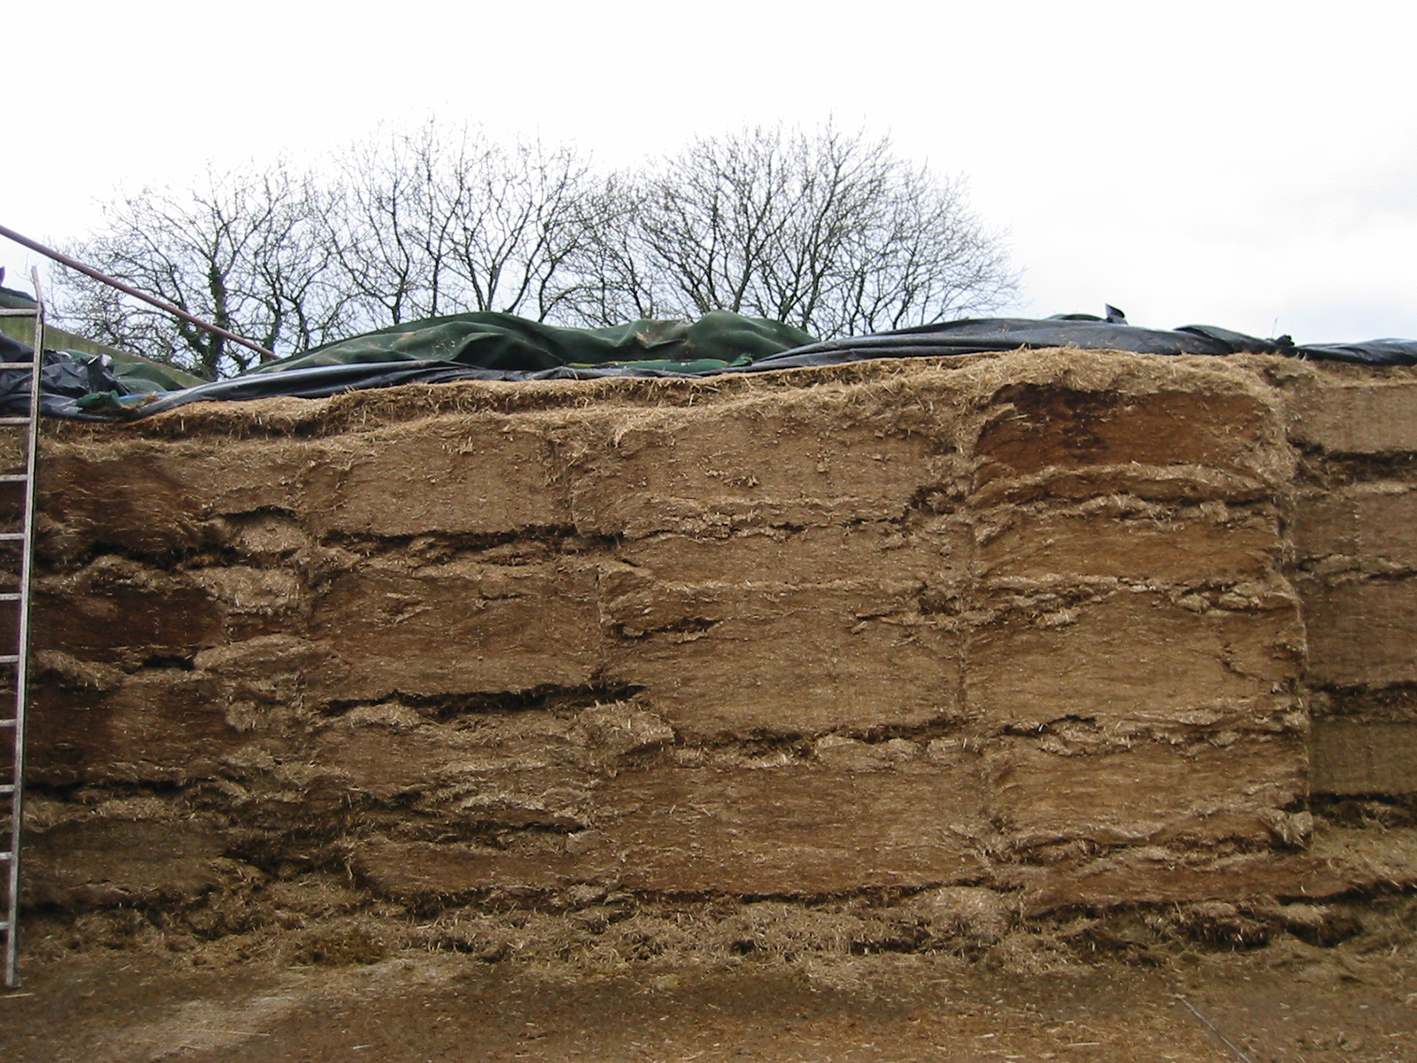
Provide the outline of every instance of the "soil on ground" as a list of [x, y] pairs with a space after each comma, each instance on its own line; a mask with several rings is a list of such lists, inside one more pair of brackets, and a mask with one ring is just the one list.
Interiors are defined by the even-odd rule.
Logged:
[[770, 950], [716, 959], [667, 954], [645, 963], [588, 955], [483, 958], [467, 953], [402, 947], [385, 953], [329, 950], [312, 958], [309, 950], [231, 938], [176, 953], [131, 940], [122, 948], [64, 948], [51, 933], [33, 943], [20, 989], [0, 994], [0, 1059], [16, 1063], [152, 1061], [409, 1061], [782, 1061], [1024, 1060], [1315, 1063], [1417, 1059], [1417, 943], [1407, 928], [1410, 900], [1391, 899], [1356, 909], [1363, 932], [1327, 947], [1282, 934], [1260, 947], [1177, 940], [1162, 948], [1127, 948], [1126, 920], [1087, 919], [1011, 935], [983, 953], [806, 953], [789, 959]]

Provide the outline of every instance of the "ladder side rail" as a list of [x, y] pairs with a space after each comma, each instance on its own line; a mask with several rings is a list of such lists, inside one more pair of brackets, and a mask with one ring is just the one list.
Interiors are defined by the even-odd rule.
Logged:
[[8, 910], [6, 933], [5, 984], [12, 988], [19, 986], [18, 958], [22, 836], [24, 805], [25, 742], [28, 695], [29, 630], [37, 466], [38, 462], [40, 412], [40, 389], [43, 357], [44, 302], [37, 269], [33, 273], [35, 296], [33, 358], [31, 366], [30, 399], [23, 512], [21, 528], [20, 572], [14, 694], [13, 759], [14, 786], [10, 798], [12, 851], [7, 870], [9, 875]]

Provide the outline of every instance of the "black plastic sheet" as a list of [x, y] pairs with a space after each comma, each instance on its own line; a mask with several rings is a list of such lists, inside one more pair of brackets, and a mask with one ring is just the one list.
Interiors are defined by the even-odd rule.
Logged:
[[[44, 354], [40, 382], [40, 405], [42, 414], [67, 418], [107, 420], [115, 419], [110, 415], [90, 416], [82, 408], [81, 403], [95, 396], [124, 396], [136, 393], [115, 375], [112, 361], [105, 356], [85, 356], [47, 350]], [[0, 370], [0, 415], [13, 416], [28, 415], [30, 406], [30, 372], [23, 369]], [[34, 350], [28, 345], [0, 335], [0, 362], [32, 362]]]

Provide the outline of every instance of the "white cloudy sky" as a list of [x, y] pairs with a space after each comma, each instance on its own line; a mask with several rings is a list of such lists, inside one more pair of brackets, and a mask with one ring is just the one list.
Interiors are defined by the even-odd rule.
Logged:
[[[283, 154], [304, 160], [383, 123], [416, 122], [431, 115], [480, 123], [492, 134], [574, 142], [610, 167], [673, 151], [693, 135], [780, 121], [810, 126], [827, 121], [892, 136], [899, 152], [969, 179], [974, 207], [988, 224], [1008, 231], [1014, 264], [1024, 270], [1018, 313], [1100, 312], [1104, 300], [1126, 309], [1133, 323], [1164, 327], [1203, 322], [1269, 336], [1275, 328], [1305, 342], [1417, 334], [1417, 94], [1412, 85], [1417, 5], [1388, 2], [1056, 2], [807, 4], [733, 0], [698, 5], [657, 3], [396, 3], [325, 5], [259, 0], [222, 4], [55, 0], [11, 5], [0, 22], [8, 131], [0, 180], [0, 223], [44, 241], [79, 236], [96, 221], [96, 204], [117, 186], [181, 180], [204, 166]], [[27, 276], [30, 257], [0, 238], [0, 262]]]

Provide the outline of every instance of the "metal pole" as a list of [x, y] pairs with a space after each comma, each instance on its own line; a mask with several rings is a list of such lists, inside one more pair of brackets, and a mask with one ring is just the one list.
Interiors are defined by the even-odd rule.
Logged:
[[37, 242], [0, 224], [0, 235], [62, 264], [212, 333], [242, 345], [260, 354], [262, 362], [276, 360], [277, 356], [269, 350], [241, 336], [196, 317], [166, 301], [141, 291], [80, 262], [72, 257]]

